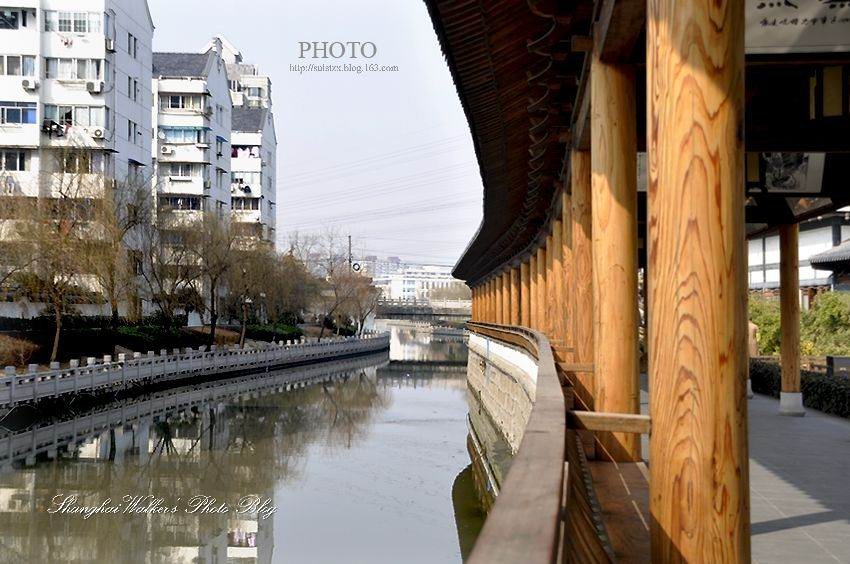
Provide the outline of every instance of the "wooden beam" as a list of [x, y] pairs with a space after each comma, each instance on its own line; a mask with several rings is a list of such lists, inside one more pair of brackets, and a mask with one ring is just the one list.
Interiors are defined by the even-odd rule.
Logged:
[[510, 287], [511, 291], [510, 296], [510, 324], [515, 326], [520, 325], [520, 267], [512, 267], [510, 271]]
[[557, 364], [558, 368], [565, 372], [576, 373], [581, 372], [585, 372], [590, 373], [594, 372], [594, 365], [591, 363], [580, 363], [558, 362]]
[[[639, 412], [638, 350], [637, 241], [637, 183], [636, 112], [634, 67], [630, 65], [603, 63], [595, 53], [591, 68], [591, 140], [593, 248], [594, 338], [594, 398], [596, 410], [632, 414]], [[602, 433], [596, 436], [600, 447], [596, 452], [604, 459], [620, 461], [641, 461], [640, 439], [632, 434]]]
[[615, 413], [591, 411], [584, 411], [570, 410], [566, 421], [571, 428], [600, 432], [613, 432], [635, 434], [650, 434], [650, 419], [649, 415]]
[[805, 416], [802, 400], [800, 376], [800, 309], [799, 270], [799, 228], [797, 224], [780, 225], [779, 233], [780, 245], [780, 279], [781, 335], [780, 339], [781, 375], [780, 414]]
[[646, 0], [603, 0], [597, 21], [594, 25], [594, 50], [600, 54], [600, 58], [605, 62], [633, 62], [635, 47], [645, 26], [646, 16]]
[[721, 3], [648, 0], [647, 27], [647, 125], [648, 169], [649, 391], [653, 432], [650, 438], [650, 495], [652, 562], [750, 562], [749, 463], [747, 441], [746, 361], [747, 277], [745, 266], [744, 181], [742, 133], [744, 108], [744, 0], [731, 0]]
[[520, 325], [527, 327], [531, 327], [531, 295], [530, 272], [530, 266], [529, 261], [523, 261], [520, 266]]
[[[569, 295], [573, 303], [572, 308], [573, 314], [572, 331], [574, 336], [575, 350], [574, 360], [578, 363], [592, 364], [593, 360], [593, 302], [592, 279], [593, 274], [592, 247], [592, 218], [590, 153], [583, 151], [572, 151], [571, 156], [571, 165], [572, 247], [573, 277], [574, 283]], [[574, 385], [579, 396], [588, 407], [593, 408], [593, 374], [578, 374]]]

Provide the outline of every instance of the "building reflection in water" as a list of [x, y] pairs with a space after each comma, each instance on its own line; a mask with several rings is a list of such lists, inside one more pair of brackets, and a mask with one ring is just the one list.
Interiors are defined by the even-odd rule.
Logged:
[[[0, 562], [272, 563], [285, 558], [304, 559], [301, 545], [318, 559], [329, 522], [304, 523], [305, 530], [315, 530], [316, 537], [297, 538], [281, 515], [297, 519], [303, 507], [287, 505], [265, 520], [260, 512], [191, 514], [181, 511], [191, 495], [209, 495], [233, 508], [248, 494], [273, 501], [284, 491], [303, 490], [307, 481], [307, 459], [312, 473], [319, 464], [339, 466], [347, 449], [362, 449], [366, 459], [379, 460], [367, 439], [388, 412], [394, 419], [425, 405], [429, 414], [446, 404], [427, 404], [429, 395], [402, 393], [400, 388], [453, 392], [438, 396], [442, 402], [457, 390], [456, 427], [421, 427], [418, 419], [403, 444], [411, 453], [400, 452], [394, 463], [400, 476], [417, 470], [445, 491], [444, 523], [429, 533], [421, 524], [410, 528], [412, 539], [397, 539], [402, 551], [447, 529], [451, 534], [433, 555], [443, 562], [446, 552], [467, 553], [480, 525], [474, 507], [469, 507], [470, 480], [450, 480], [464, 469], [460, 462], [455, 470], [434, 457], [435, 470], [424, 470], [416, 457], [417, 441], [440, 445], [457, 434], [455, 449], [464, 442], [466, 373], [466, 348], [461, 336], [393, 329], [392, 362], [385, 354], [348, 360], [323, 367], [307, 367], [208, 383], [199, 388], [181, 388], [109, 405], [59, 421], [50, 421], [23, 432], [0, 434]], [[177, 513], [95, 515], [88, 517], [47, 512], [55, 495], [77, 495], [77, 506], [96, 506], [108, 498], [117, 506], [125, 495], [161, 497], [164, 506], [181, 505]], [[373, 553], [372, 562], [398, 561], [390, 546], [376, 546], [364, 532], [361, 545], [344, 547], [344, 553], [356, 555]], [[432, 503], [419, 488], [407, 492], [410, 523], [422, 522], [416, 507]], [[384, 488], [379, 477], [355, 469], [353, 481], [378, 493]], [[359, 523], [355, 514], [349, 518], [366, 531], [385, 529], [387, 523]], [[427, 561], [427, 544], [417, 549]], [[419, 465], [416, 469], [404, 467], [409, 459]], [[451, 505], [463, 499], [463, 511]]]

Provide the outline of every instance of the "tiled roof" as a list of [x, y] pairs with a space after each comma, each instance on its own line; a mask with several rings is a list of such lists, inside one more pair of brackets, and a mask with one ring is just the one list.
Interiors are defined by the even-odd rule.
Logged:
[[153, 73], [154, 77], [179, 77], [188, 76], [195, 77], [206, 76], [207, 63], [210, 57], [210, 53], [153, 53]]
[[827, 251], [814, 255], [810, 257], [810, 262], [813, 267], [820, 265], [826, 266], [838, 263], [850, 261], [850, 239], [849, 239]]
[[266, 115], [267, 109], [261, 108], [234, 107], [232, 111], [232, 130], [243, 132], [254, 132], [263, 130], [266, 121]]

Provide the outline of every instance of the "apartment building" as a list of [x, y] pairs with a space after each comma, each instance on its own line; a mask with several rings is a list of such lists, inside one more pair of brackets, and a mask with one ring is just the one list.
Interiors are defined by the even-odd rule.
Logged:
[[207, 53], [220, 49], [221, 57], [225, 62], [232, 104], [231, 201], [233, 227], [240, 233], [243, 245], [248, 246], [257, 241], [274, 246], [276, 237], [276, 158], [277, 144], [272, 107], [270, 77], [261, 74], [256, 65], [245, 63], [241, 52], [222, 36], [215, 36], [201, 51]]
[[[0, 186], [0, 197], [10, 197], [19, 202], [37, 198], [73, 197], [96, 198], [102, 196], [104, 183], [116, 181], [120, 190], [126, 181], [141, 182], [149, 175], [151, 143], [151, 103], [150, 76], [153, 24], [146, 0], [19, 0], [0, 8]], [[40, 307], [24, 302], [0, 304], [0, 315], [33, 315]], [[100, 313], [98, 305], [86, 303], [78, 308], [85, 312]], [[7, 211], [13, 208], [0, 202], [0, 208]], [[10, 237], [11, 230], [4, 230], [2, 237]]]
[[161, 221], [168, 219], [180, 223], [200, 219], [204, 212], [213, 212], [224, 218], [230, 214], [231, 114], [232, 110], [225, 64], [221, 57], [221, 44], [206, 53], [154, 53], [152, 88], [154, 98], [153, 115], [156, 131], [152, 155], [156, 165], [157, 209]]

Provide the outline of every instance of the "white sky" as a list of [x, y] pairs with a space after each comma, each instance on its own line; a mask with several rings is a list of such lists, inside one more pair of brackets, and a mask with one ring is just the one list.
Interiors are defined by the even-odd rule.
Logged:
[[[395, 255], [412, 262], [454, 264], [480, 223], [482, 187], [468, 128], [423, 0], [242, 0], [149, 0], [155, 26], [154, 49], [158, 51], [198, 51], [212, 35], [221, 33], [242, 52], [246, 62], [258, 64], [262, 73], [271, 76], [278, 143], [278, 248], [284, 251], [290, 231], [323, 233], [330, 225], [342, 236], [351, 234], [363, 254]], [[369, 41], [377, 45], [378, 55], [369, 62], [381, 65], [399, 65], [397, 73], [347, 73], [301, 74], [290, 71], [290, 64], [364, 62], [363, 61], [299, 59], [299, 41]]]

